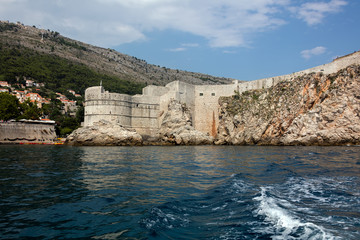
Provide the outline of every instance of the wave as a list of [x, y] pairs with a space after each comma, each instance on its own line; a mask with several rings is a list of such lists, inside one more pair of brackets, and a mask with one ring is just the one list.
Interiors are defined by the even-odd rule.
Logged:
[[166, 238], [183, 239], [296, 239], [358, 239], [360, 235], [360, 214], [354, 209], [360, 209], [359, 178], [329, 178], [314, 178], [290, 177], [282, 184], [257, 185], [252, 183], [240, 175], [233, 175], [223, 184], [208, 191], [204, 196], [170, 202], [153, 207], [140, 222], [141, 226], [148, 230], [151, 236], [162, 236]]
[[[261, 195], [253, 199], [259, 202], [259, 206], [255, 213], [259, 216], [264, 216], [264, 222], [270, 223], [268, 227], [264, 229], [268, 234], [273, 234], [272, 239], [335, 239], [335, 237], [330, 234], [326, 232], [324, 228], [315, 224], [311, 222], [305, 222], [297, 216], [293, 215], [289, 209], [293, 209], [295, 208], [292, 204], [287, 201], [283, 199], [278, 199], [270, 195], [271, 188], [261, 187]], [[265, 231], [263, 229], [261, 232]]]

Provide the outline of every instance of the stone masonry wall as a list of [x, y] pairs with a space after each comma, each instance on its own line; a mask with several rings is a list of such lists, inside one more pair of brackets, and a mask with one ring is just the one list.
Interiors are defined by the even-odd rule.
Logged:
[[319, 66], [291, 74], [269, 78], [246, 82], [239, 82], [235, 80], [232, 84], [224, 85], [192, 85], [187, 83], [176, 81], [170, 83], [165, 86], [148, 86], [143, 89], [142, 95], [131, 96], [124, 94], [110, 93], [106, 91], [100, 86], [88, 88], [85, 93], [85, 120], [84, 125], [88, 126], [103, 119], [135, 130], [140, 134], [154, 136], [157, 134], [170, 102], [176, 100], [186, 105], [191, 114], [193, 124], [195, 129], [215, 137], [216, 135], [219, 122], [219, 97], [234, 95], [235, 91], [241, 93], [246, 91], [271, 87], [282, 81], [290, 81], [297, 77], [313, 72], [322, 72], [326, 74], [334, 73], [345, 67], [356, 63], [360, 64], [360, 51], [337, 59], [330, 63]]
[[30, 143], [45, 144], [49, 144], [53, 143], [56, 139], [55, 127], [55, 123], [51, 124], [34, 122], [30, 121], [28, 122], [4, 122], [0, 123], [0, 143], [6, 143], [4, 144], [15, 143]]

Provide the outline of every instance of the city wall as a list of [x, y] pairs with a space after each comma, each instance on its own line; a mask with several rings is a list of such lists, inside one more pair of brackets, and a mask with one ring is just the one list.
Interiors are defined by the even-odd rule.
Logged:
[[48, 144], [52, 144], [56, 139], [55, 122], [49, 121], [48, 123], [44, 122], [27, 120], [29, 121], [11, 122], [0, 122], [0, 143], [4, 144], [15, 143], [19, 144], [20, 143], [27, 143]]
[[232, 84], [224, 85], [194, 85], [182, 82], [176, 81], [170, 83], [165, 86], [148, 86], [144, 88], [141, 95], [130, 96], [125, 94], [110, 93], [101, 86], [92, 87], [87, 89], [85, 93], [85, 117], [84, 126], [91, 126], [93, 123], [102, 119], [110, 121], [135, 130], [142, 135], [156, 136], [169, 103], [173, 99], [185, 104], [189, 109], [191, 113], [193, 125], [196, 130], [216, 136], [217, 129], [219, 121], [218, 103], [219, 97], [234, 95], [235, 91], [241, 93], [250, 90], [268, 88], [273, 86], [282, 81], [290, 81], [305, 74], [315, 72], [321, 72], [325, 74], [329, 74], [334, 73], [352, 64], [360, 64], [360, 51], [337, 59], [330, 63], [294, 73], [286, 75], [245, 82], [240, 82], [235, 80]]

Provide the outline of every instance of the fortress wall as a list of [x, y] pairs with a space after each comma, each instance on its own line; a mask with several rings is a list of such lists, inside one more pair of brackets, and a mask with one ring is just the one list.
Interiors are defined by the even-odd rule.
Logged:
[[291, 74], [262, 79], [241, 83], [239, 85], [239, 91], [240, 93], [245, 91], [258, 89], [267, 88], [273, 86], [282, 81], [290, 81], [297, 77], [299, 77], [305, 74], [309, 74], [315, 72], [322, 72], [325, 74], [330, 74], [335, 73], [340, 70], [350, 65], [355, 64], [360, 64], [360, 52], [355, 52], [355, 53], [336, 59], [332, 62], [311, 68], [297, 72]]
[[220, 96], [229, 96], [234, 95], [234, 91], [237, 89], [238, 83], [236, 80], [233, 84], [227, 85], [199, 85], [195, 86], [195, 110], [193, 116], [193, 122], [195, 129], [205, 133], [208, 133], [213, 136], [216, 136], [219, 119], [219, 114], [218, 110], [219, 106], [218, 101]]
[[42, 123], [31, 121], [27, 122], [6, 122], [0, 123], [0, 143], [43, 143], [48, 144], [53, 143], [56, 138], [55, 127], [55, 123]]
[[240, 83], [238, 85], [237, 91], [240, 93], [247, 91], [252, 90], [267, 88], [271, 87], [282, 81], [287, 80], [292, 77], [289, 75], [285, 75], [287, 76], [283, 76], [268, 78], [252, 81]]
[[347, 66], [356, 63], [360, 64], [360, 52], [357, 52], [335, 60], [333, 62], [291, 74], [245, 82], [240, 83], [236, 81], [229, 85], [193, 85], [177, 81], [171, 82], [164, 87], [156, 86], [148, 86], [143, 89], [143, 94], [132, 96], [122, 94], [110, 93], [104, 90], [101, 86], [88, 88], [85, 93], [86, 104], [85, 109], [85, 126], [91, 125], [92, 123], [103, 119], [119, 123], [126, 127], [131, 127], [136, 130], [141, 134], [150, 135], [155, 135], [167, 110], [169, 102], [173, 99], [185, 104], [190, 110], [192, 117], [194, 128], [202, 132], [216, 136], [218, 121], [218, 100], [220, 96], [232, 96], [236, 90], [240, 93], [245, 91], [272, 87], [282, 81], [290, 81], [295, 78], [304, 74], [315, 72], [322, 72], [326, 74], [334, 73]]
[[160, 104], [159, 105], [160, 100], [159, 96], [140, 95], [136, 95], [132, 97], [132, 110], [131, 127], [136, 130], [139, 134], [144, 135], [155, 135], [158, 130], [158, 120]]
[[178, 99], [181, 103], [185, 103], [190, 110], [194, 110], [195, 92], [195, 85], [190, 84], [178, 81], [178, 90], [179, 94]]
[[167, 87], [159, 86], [150, 85], [143, 88], [142, 93], [144, 95], [157, 96], [161, 96], [169, 91], [169, 89]]
[[174, 81], [166, 85], [168, 92], [161, 96], [160, 99], [160, 105], [159, 118], [158, 120], [159, 128], [165, 114], [163, 113], [167, 112], [168, 106], [171, 100], [176, 100], [180, 102], [185, 104], [189, 108], [192, 115], [195, 108], [194, 103], [194, 90], [195, 86], [194, 85], [178, 81]]
[[91, 125], [95, 122], [102, 120], [106, 120], [115, 123], [119, 123], [125, 127], [131, 127], [131, 108], [132, 100], [131, 96], [125, 94], [109, 93], [100, 86], [98, 87], [93, 87], [86, 90], [85, 95], [86, 102], [85, 104], [85, 108], [84, 125], [87, 126]]

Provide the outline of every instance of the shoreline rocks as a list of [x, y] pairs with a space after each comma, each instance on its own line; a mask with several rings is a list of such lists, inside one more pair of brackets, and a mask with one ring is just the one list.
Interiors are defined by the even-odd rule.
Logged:
[[129, 146], [142, 145], [142, 138], [139, 134], [132, 130], [127, 129], [119, 125], [111, 123], [107, 121], [102, 120], [93, 124], [93, 126], [83, 127], [76, 130], [66, 138], [65, 144], [71, 145], [92, 146]]

